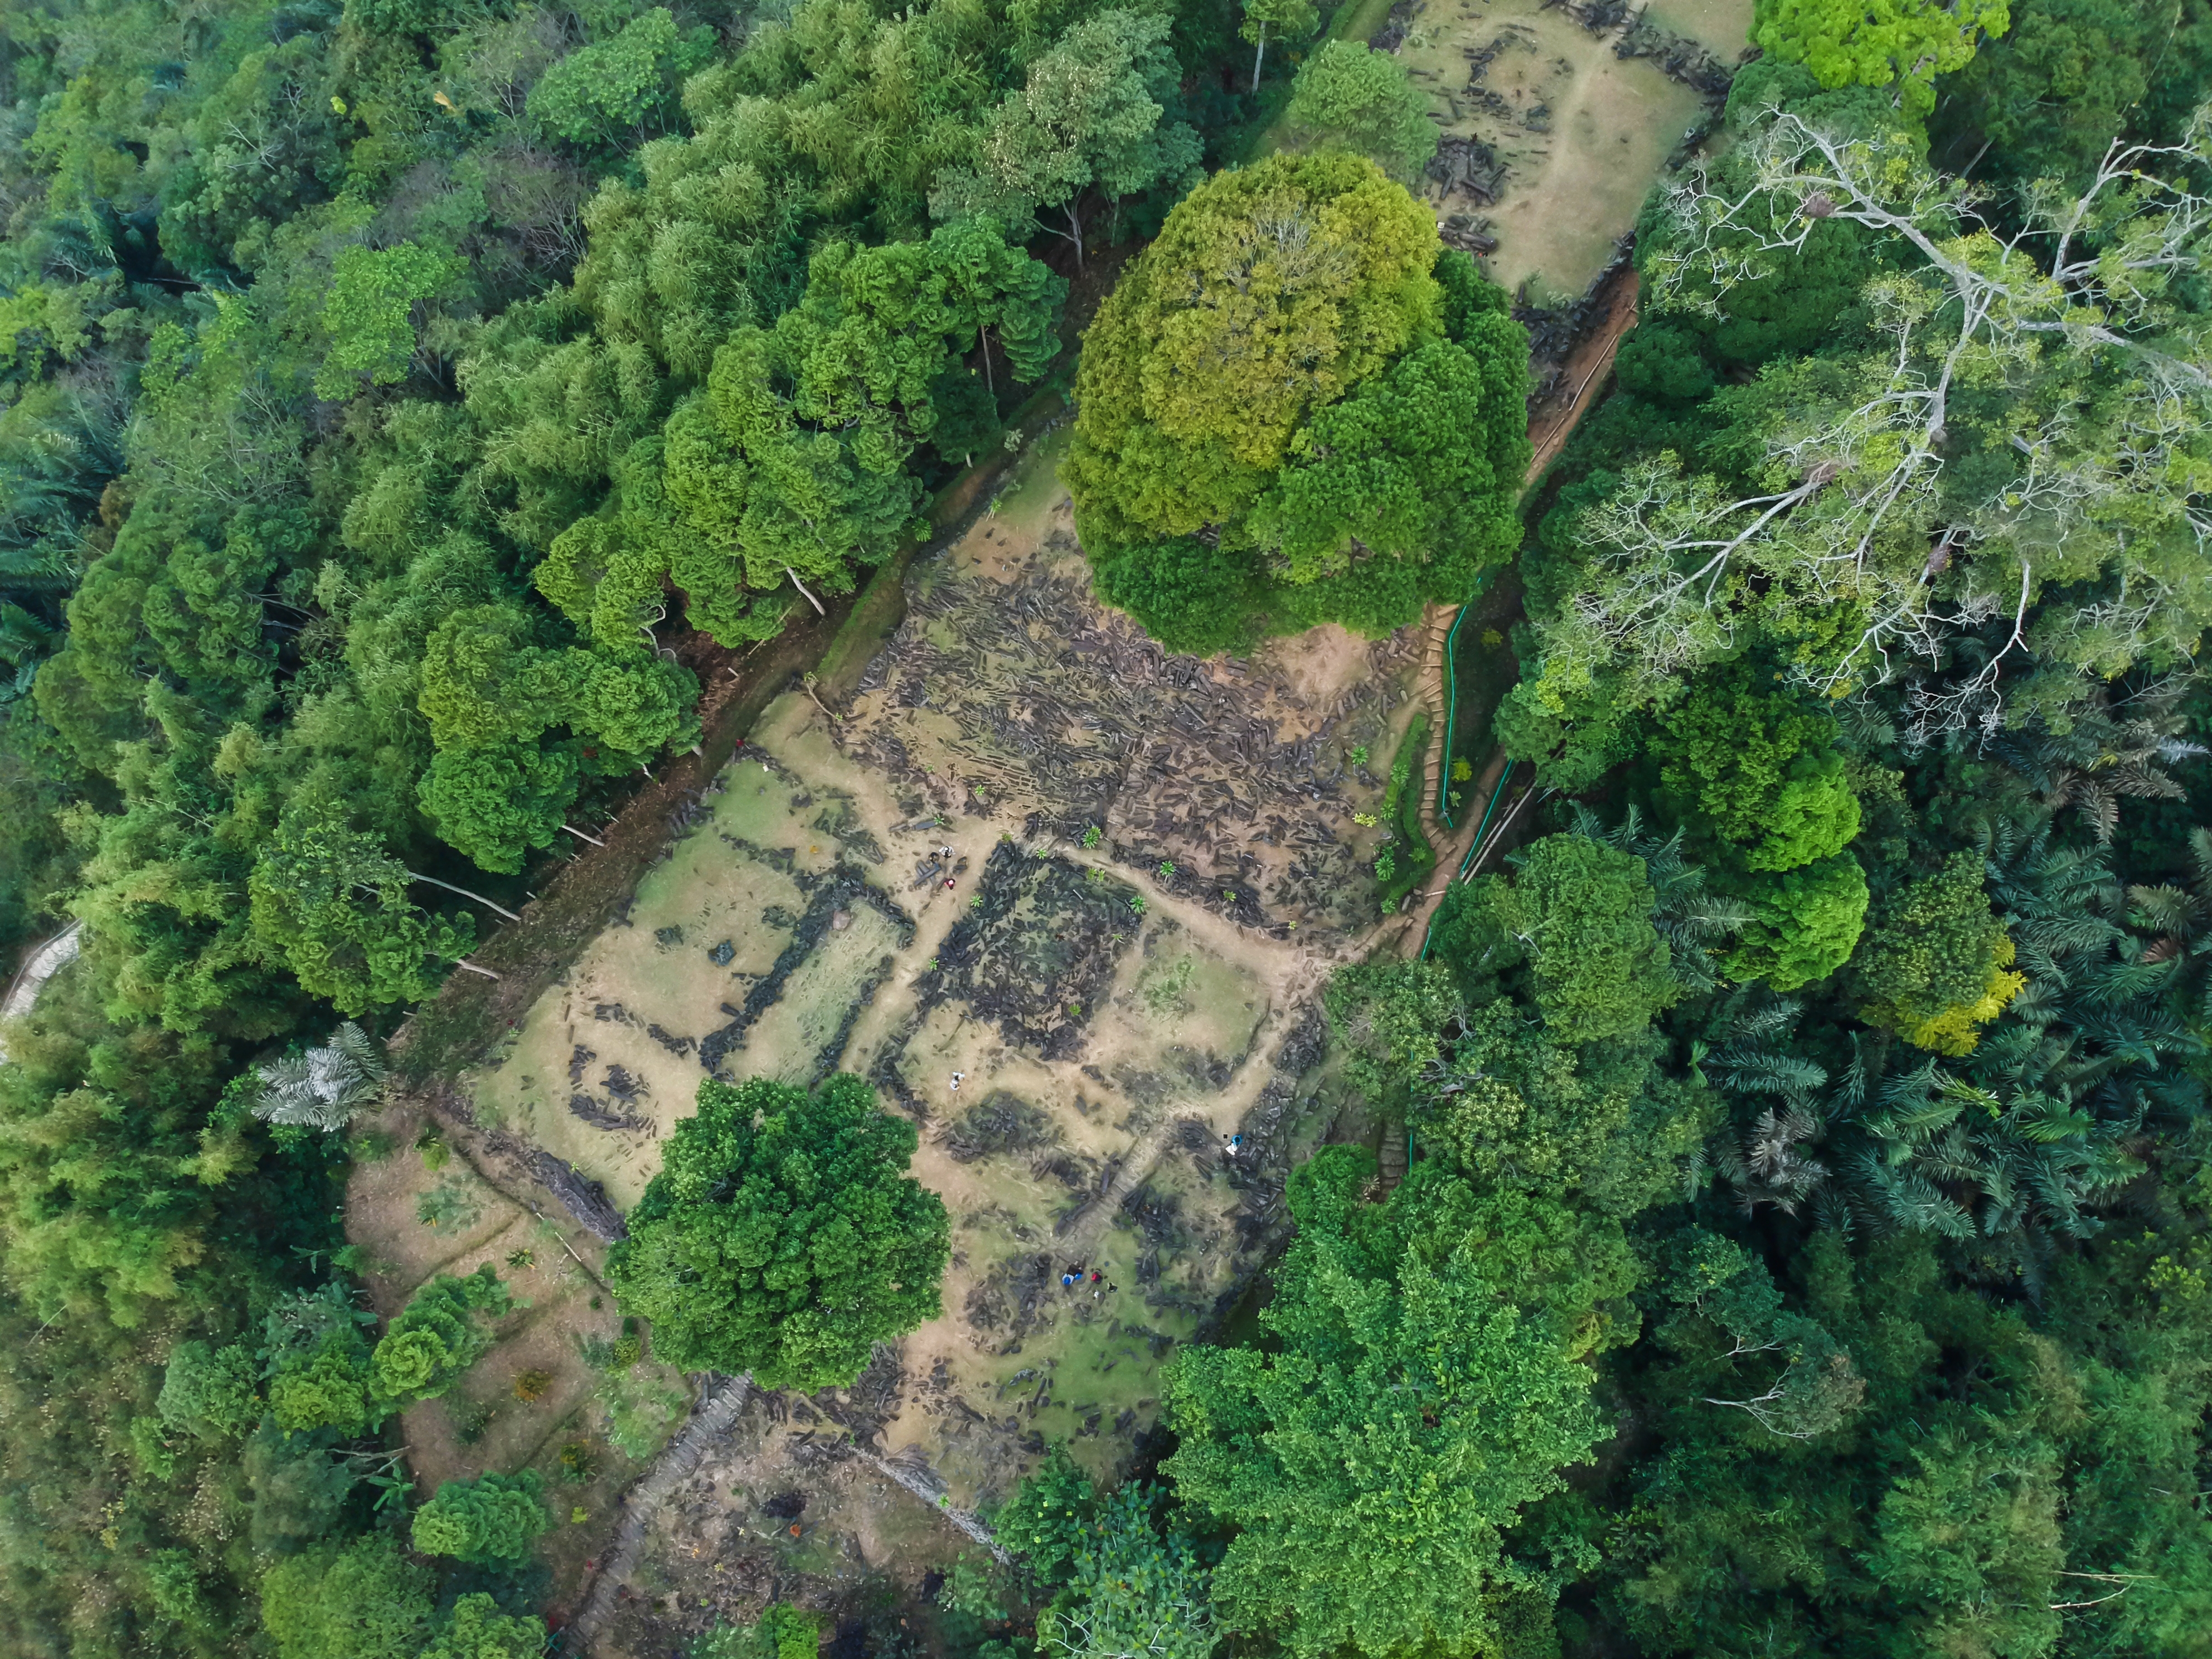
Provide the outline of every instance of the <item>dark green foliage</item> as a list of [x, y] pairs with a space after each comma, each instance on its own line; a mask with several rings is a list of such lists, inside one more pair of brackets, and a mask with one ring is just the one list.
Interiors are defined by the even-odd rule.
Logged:
[[1441, 290], [1440, 317], [1446, 338], [1461, 343], [1467, 341], [1479, 318], [1485, 315], [1510, 315], [1512, 302], [1510, 294], [1484, 276], [1471, 257], [1462, 250], [1447, 246], [1439, 250], [1431, 273]]
[[1128, 612], [1145, 630], [1170, 649], [1204, 655], [1248, 652], [1257, 641], [1268, 590], [1254, 563], [1190, 538], [1133, 545], [1116, 554], [1093, 558], [1093, 585], [1101, 601]]
[[[257, 1122], [239, 1082], [337, 1014], [420, 1002], [483, 923], [424, 876], [521, 891], [571, 810], [612, 808], [639, 768], [698, 738], [686, 629], [752, 642], [902, 544], [928, 479], [998, 443], [1006, 411], [1054, 363], [1063, 284], [970, 191], [1075, 240], [1149, 234], [1191, 180], [1200, 123], [1267, 122], [1280, 103], [1223, 89], [1318, 21], [1302, 0], [1141, 9], [975, 4], [523, 7], [41, 0], [0, 24], [0, 943], [85, 922], [86, 953], [7, 1034], [0, 1135], [0, 1650], [72, 1659], [523, 1659], [545, 1632], [470, 1588], [526, 1555], [544, 1512], [526, 1482], [483, 1481], [423, 1507], [445, 1583], [377, 1527], [394, 1407], [452, 1387], [505, 1303], [490, 1280], [434, 1280], [383, 1337], [350, 1285], [313, 1277], [333, 1237], [335, 1149]], [[1872, 550], [1960, 611], [1886, 682], [1802, 698], [1791, 677], [1869, 618], [1779, 565], [1723, 584], [1695, 659], [1638, 680], [1561, 626], [1618, 592], [1585, 517], [1662, 452], [1729, 501], [1808, 478], [1802, 432], [1879, 384], [1900, 281], [1927, 295], [1924, 251], [1789, 191], [1751, 281], [1654, 301], [1681, 224], [1655, 207], [1638, 238], [1647, 318], [1532, 512], [1522, 677], [1494, 729], [1585, 815], [1534, 805], [1527, 862], [1453, 898], [1424, 964], [1368, 963], [1330, 988], [1346, 1081], [1414, 1134], [1413, 1169], [1388, 1200], [1346, 1150], [1295, 1171], [1270, 1344], [1181, 1362], [1168, 1486], [1100, 1494], [1061, 1461], [999, 1517], [1029, 1534], [1048, 1655], [1242, 1647], [1303, 1654], [2160, 1655], [2200, 1652], [2212, 1615], [2203, 1468], [2212, 1309], [2202, 1085], [2212, 907], [2189, 697], [2129, 665], [2189, 656], [2197, 631], [2189, 380], [2146, 421], [2136, 344], [2199, 359], [2197, 248], [2092, 353], [2053, 333], [2021, 364], [1966, 362], [1930, 446], [1954, 542], [1916, 518]], [[1192, 196], [1091, 332], [1073, 479], [1101, 592], [1180, 648], [1223, 651], [1322, 619], [1387, 629], [1514, 553], [1526, 368], [1507, 300], [1363, 161], [1255, 167]], [[845, 1084], [710, 1106], [639, 1213], [626, 1272], [665, 1351], [797, 1387], [837, 1382], [935, 1307], [946, 1218], [901, 1172], [912, 1138]], [[2084, 177], [2115, 137], [2174, 143], [2204, 97], [2212, 24], [2204, 0], [2018, 0], [1999, 39], [1990, 7], [1772, 0], [1766, 54], [1737, 68], [1713, 184], [1740, 195], [1771, 106], [1972, 177], [2000, 234], [2022, 225], [2021, 180]], [[1240, 310], [1255, 182], [1347, 205], [1310, 284], [1263, 318]], [[1424, 143], [1396, 65], [1342, 42], [1305, 59], [1306, 112], [1399, 159]], [[2122, 483], [2085, 519], [1997, 522], [2045, 442], [2052, 481]], [[819, 1629], [786, 1608], [737, 1639], [763, 1659], [807, 1659]], [[2155, 465], [2106, 465], [2148, 432], [2177, 434]], [[2000, 704], [1929, 721], [1991, 677]], [[2035, 578], [2014, 639], [2015, 553]]]
[[2212, 10], [2199, 0], [2136, 6], [2110, 0], [2021, 0], [2011, 8], [2013, 25], [2002, 40], [1984, 44], [1968, 66], [1953, 78], [1930, 125], [1938, 152], [1961, 162], [1979, 149], [1984, 158], [1977, 177], [2026, 181], [2047, 176], [2078, 180], [2095, 167], [2114, 135], [2173, 143], [2212, 71]]
[[215, 1349], [200, 1341], [185, 1341], [172, 1351], [155, 1407], [164, 1425], [216, 1441], [237, 1438], [251, 1431], [263, 1409], [256, 1387], [257, 1366], [252, 1352], [240, 1344]]
[[[1669, 316], [1664, 326], [1698, 336], [1717, 365], [1754, 365], [1810, 351], [1840, 331], [1859, 305], [1863, 284], [1880, 268], [1875, 240], [1857, 225], [1830, 219], [1812, 226], [1801, 246], [1775, 255], [1770, 270], [1732, 291], [1718, 318], [1691, 313]], [[1777, 102], [1848, 131], [1886, 123], [1890, 99], [1860, 88], [1825, 94], [1808, 70], [1771, 56], [1738, 73], [1731, 85], [1727, 116], [1731, 131], [1744, 131]], [[1636, 257], [1640, 270], [1670, 251], [1669, 232], [1654, 199], [1638, 228]], [[1723, 153], [1714, 163], [1723, 189], [1747, 190], [1753, 183]]]
[[269, 1416], [245, 1443], [238, 1468], [250, 1497], [249, 1540], [254, 1552], [264, 1556], [289, 1555], [342, 1534], [350, 1497], [359, 1478], [350, 1463], [331, 1454], [329, 1433], [284, 1431]]
[[[2200, 1409], [2206, 1303], [2143, 1283], [2160, 1246], [2140, 1234], [2087, 1253], [2065, 1267], [2038, 1310], [1998, 1308], [1949, 1284], [1925, 1239], [1853, 1250], [1826, 1233], [1803, 1249], [1800, 1281], [1774, 1317], [1810, 1319], [1847, 1354], [1864, 1391], [1850, 1425], [1790, 1446], [1747, 1413], [1707, 1401], [1760, 1395], [1779, 1354], [1753, 1357], [1764, 1370], [1745, 1377], [1729, 1323], [1712, 1318], [1687, 1261], [1672, 1270], [1668, 1293], [1680, 1309], [1657, 1333], [1672, 1356], [1638, 1376], [1638, 1398], [1667, 1414], [1667, 1451], [1646, 1467], [1609, 1549], [1604, 1597], [1643, 1652], [1747, 1652], [1785, 1638], [1833, 1650], [1880, 1654], [1949, 1648], [2004, 1655], [2079, 1651], [2186, 1652], [2173, 1620], [2206, 1601], [2203, 1519], [2172, 1498], [2162, 1471], [2194, 1455], [2194, 1431], [2174, 1442], [2172, 1428]], [[2107, 1601], [2067, 1572], [2143, 1575]]]
[[1669, 951], [1650, 920], [1656, 900], [1641, 859], [1580, 835], [1547, 836], [1516, 858], [1512, 878], [1488, 876], [1453, 886], [1439, 910], [1434, 943], [1438, 954], [1452, 964], [1472, 1005], [1490, 1001], [1502, 979], [1519, 985], [1558, 1041], [1575, 1044], [1638, 1035], [1680, 994], [1669, 968]]
[[1094, 1485], [1061, 1447], [1054, 1446], [1044, 1463], [1027, 1477], [993, 1518], [996, 1535], [1022, 1559], [1026, 1569], [1040, 1583], [1059, 1583], [1071, 1571], [1089, 1533], [1098, 1503]]
[[1704, 398], [1713, 387], [1716, 379], [1695, 336], [1684, 328], [1663, 323], [1641, 324], [1624, 339], [1615, 358], [1614, 370], [1620, 387], [1632, 394], [1668, 403], [1693, 403]]
[[757, 1079], [738, 1085], [702, 1082], [697, 1114], [679, 1122], [666, 1145], [661, 1167], [629, 1218], [629, 1237], [611, 1250], [606, 1273], [625, 1310], [652, 1321], [656, 1353], [681, 1368], [750, 1372], [762, 1387], [844, 1387], [860, 1373], [876, 1341], [893, 1340], [939, 1311], [939, 1281], [949, 1255], [947, 1216], [941, 1200], [902, 1172], [919, 1140], [914, 1126], [881, 1112], [863, 1080], [837, 1073], [813, 1092]]

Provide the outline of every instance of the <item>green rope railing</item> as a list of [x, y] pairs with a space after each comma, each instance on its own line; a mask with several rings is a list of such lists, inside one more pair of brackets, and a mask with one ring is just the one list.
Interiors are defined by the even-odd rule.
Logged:
[[1460, 607], [1448, 636], [1444, 653], [1445, 714], [1442, 763], [1438, 769], [1437, 813], [1447, 829], [1455, 829], [1449, 800], [1456, 713], [1456, 638], [1485, 583], [1479, 580], [1474, 596]]
[[[1481, 819], [1455, 878], [1462, 877], [1482, 844], [1484, 833], [1511, 779], [1515, 767], [1510, 761], [1502, 771], [1487, 802]], [[1419, 960], [1426, 960], [1432, 940], [1435, 915], [1431, 912]]]

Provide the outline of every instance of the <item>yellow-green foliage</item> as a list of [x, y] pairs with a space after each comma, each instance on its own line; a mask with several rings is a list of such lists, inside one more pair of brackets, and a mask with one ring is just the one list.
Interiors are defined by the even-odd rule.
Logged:
[[1851, 989], [1863, 1000], [1857, 1011], [1863, 1021], [1896, 1031], [1917, 1048], [1955, 1057], [1972, 1052], [1983, 1027], [2000, 1014], [2026, 982], [2025, 975], [2011, 969], [2015, 949], [1984, 894], [1982, 860], [1976, 853], [1960, 853], [1950, 857], [1936, 874], [1902, 886], [1876, 908], [1851, 971]]
[[1824, 87], [1886, 86], [1902, 79], [1901, 99], [1910, 111], [1923, 117], [1934, 106], [1934, 76], [1960, 69], [1972, 58], [1981, 34], [2002, 35], [2010, 23], [2007, 0], [1765, 0], [1759, 8], [1754, 38], [1758, 45], [1786, 62], [1803, 63]]
[[817, 1617], [785, 1603], [773, 1603], [764, 1609], [757, 1624], [748, 1626], [718, 1626], [691, 1649], [695, 1659], [813, 1659], [820, 1642], [820, 1622]]
[[1440, 288], [1431, 273], [1440, 246], [1431, 215], [1369, 161], [1338, 154], [1272, 157], [1249, 168], [1219, 174], [1175, 207], [1159, 237], [1121, 279], [1085, 338], [1074, 442], [1064, 470], [1085, 541], [1116, 544], [1183, 536], [1243, 514], [1281, 465], [1292, 434], [1312, 410], [1338, 400], [1424, 335], [1439, 332]]

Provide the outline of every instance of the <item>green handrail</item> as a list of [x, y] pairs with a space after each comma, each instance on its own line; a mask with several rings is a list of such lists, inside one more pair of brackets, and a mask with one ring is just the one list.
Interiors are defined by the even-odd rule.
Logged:
[[1447, 829], [1455, 829], [1449, 802], [1456, 708], [1456, 635], [1472, 607], [1473, 599], [1460, 607], [1447, 638], [1444, 665], [1446, 717], [1441, 763], [1437, 785], [1438, 792], [1437, 812]]
[[1473, 592], [1460, 607], [1447, 637], [1444, 668], [1445, 689], [1445, 720], [1442, 760], [1436, 784], [1437, 791], [1437, 812], [1447, 829], [1456, 829], [1449, 803], [1452, 758], [1455, 733], [1456, 696], [1456, 635], [1474, 605], [1480, 599], [1495, 572], [1504, 566], [1493, 566], [1479, 575]]
[[[1484, 832], [1515, 770], [1515, 763], [1509, 761], [1493, 789], [1457, 874], [1462, 876], [1481, 845]], [[1419, 960], [1425, 960], [1431, 945], [1435, 916], [1432, 910], [1425, 933]]]

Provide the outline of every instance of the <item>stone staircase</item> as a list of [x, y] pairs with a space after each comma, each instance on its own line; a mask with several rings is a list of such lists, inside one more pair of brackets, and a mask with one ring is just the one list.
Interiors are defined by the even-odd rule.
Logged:
[[1387, 1199], [1402, 1182], [1407, 1171], [1407, 1141], [1405, 1126], [1401, 1122], [1391, 1121], [1385, 1124], [1378, 1158], [1379, 1176], [1379, 1196]]

